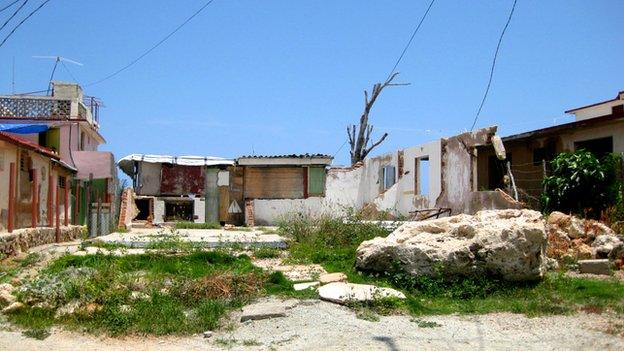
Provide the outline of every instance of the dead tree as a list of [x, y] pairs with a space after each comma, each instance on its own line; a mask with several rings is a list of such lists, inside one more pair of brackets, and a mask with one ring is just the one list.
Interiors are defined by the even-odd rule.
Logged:
[[395, 86], [406, 85], [409, 83], [391, 83], [398, 74], [398, 72], [389, 76], [384, 83], [376, 83], [373, 87], [372, 93], [369, 100], [368, 92], [364, 90], [365, 102], [364, 110], [360, 118], [359, 128], [356, 128], [356, 125], [347, 126], [347, 132], [349, 139], [351, 159], [351, 164], [353, 165], [364, 160], [367, 155], [376, 147], [384, 141], [388, 135], [388, 133], [384, 133], [380, 139], [369, 146], [371, 134], [373, 130], [373, 126], [368, 124], [369, 114], [376, 100], [384, 88], [390, 86]]

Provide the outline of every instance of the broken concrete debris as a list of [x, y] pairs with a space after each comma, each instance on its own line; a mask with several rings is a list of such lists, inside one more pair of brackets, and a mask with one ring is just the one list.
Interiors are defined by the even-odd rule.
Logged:
[[472, 276], [486, 274], [512, 281], [533, 280], [541, 279], [546, 270], [544, 261], [546, 245], [546, 237], [542, 215], [538, 212], [530, 210], [489, 210], [479, 212], [473, 216], [465, 214], [420, 222], [407, 222], [385, 238], [376, 238], [362, 243], [357, 250], [356, 268], [364, 271], [383, 272], [393, 271], [398, 263], [398, 268], [414, 276], [435, 276], [441, 274], [445, 276]]
[[345, 281], [347, 280], [347, 276], [343, 273], [339, 272], [335, 273], [329, 273], [320, 275], [318, 281], [322, 284], [328, 284], [328, 283]]
[[269, 299], [269, 300], [248, 305], [243, 308], [241, 316], [239, 321], [244, 322], [250, 320], [258, 320], [271, 318], [284, 317], [286, 316], [287, 310], [292, 308], [290, 304], [276, 299]]
[[298, 283], [293, 285], [293, 289], [296, 291], [306, 290], [306, 289], [318, 287], [320, 284], [321, 283], [316, 281], [314, 282], [310, 282]]
[[578, 261], [579, 269], [579, 273], [585, 273], [601, 275], [611, 275], [611, 262], [607, 259], [592, 259], [590, 260], [582, 260]]
[[321, 286], [318, 290], [320, 299], [340, 304], [346, 304], [352, 302], [356, 302], [371, 301], [388, 298], [392, 298], [405, 299], [405, 295], [399, 291], [389, 288], [383, 288], [365, 284], [357, 284], [341, 282], [334, 282]]

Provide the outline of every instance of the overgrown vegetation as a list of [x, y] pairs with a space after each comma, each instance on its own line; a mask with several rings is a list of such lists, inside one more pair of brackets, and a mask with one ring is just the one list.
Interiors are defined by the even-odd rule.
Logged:
[[279, 273], [268, 274], [251, 264], [250, 258], [243, 255], [236, 257], [218, 250], [209, 252], [199, 251], [175, 255], [153, 254], [124, 256], [120, 257], [107, 255], [65, 256], [55, 261], [36, 279], [23, 285], [18, 294], [18, 298], [30, 306], [9, 316], [11, 321], [38, 335], [55, 323], [81, 330], [116, 335], [133, 333], [162, 335], [167, 334], [193, 334], [216, 328], [229, 310], [240, 307], [258, 296], [268, 294], [281, 294], [294, 295], [292, 284]]
[[585, 150], [579, 150], [573, 153], [560, 153], [550, 164], [552, 173], [544, 178], [544, 184], [545, 190], [540, 199], [543, 211], [548, 212], [556, 210], [564, 212], [597, 219], [607, 212], [611, 222], [624, 220], [624, 203], [623, 194], [624, 186], [618, 175], [622, 172], [621, 168], [622, 160], [620, 155], [614, 154], [607, 155], [600, 159], [590, 152]]
[[370, 284], [400, 289], [408, 297], [404, 300], [376, 301], [371, 304], [355, 304], [351, 306], [361, 318], [372, 320], [371, 313], [386, 315], [390, 311], [402, 311], [416, 316], [427, 315], [459, 313], [488, 313], [501, 311], [526, 314], [530, 316], [549, 314], [563, 314], [570, 313], [589, 306], [597, 306], [604, 310], [612, 310], [618, 313], [624, 313], [624, 283], [613, 280], [595, 280], [567, 277], [561, 273], [548, 274], [542, 282], [513, 283], [489, 277], [442, 278], [414, 277], [397, 270], [382, 276], [370, 276], [355, 270], [355, 252], [361, 242], [377, 236], [386, 236], [388, 232], [375, 224], [362, 222], [352, 218], [344, 219], [296, 217], [281, 224], [280, 231], [291, 238], [290, 248], [292, 260], [298, 263], [318, 263], [330, 272], [345, 272], [350, 282]]

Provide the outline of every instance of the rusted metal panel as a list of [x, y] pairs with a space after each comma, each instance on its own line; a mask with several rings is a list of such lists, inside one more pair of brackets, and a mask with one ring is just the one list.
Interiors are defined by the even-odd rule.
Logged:
[[203, 167], [163, 164], [161, 174], [160, 191], [162, 195], [177, 195], [196, 194], [201, 195], [204, 191], [204, 180]]
[[229, 190], [227, 186], [220, 186], [219, 189], [219, 221], [227, 222], [229, 221], [228, 208], [230, 203]]
[[246, 167], [244, 179], [245, 184], [244, 197], [256, 199], [291, 199], [304, 197], [304, 168], [298, 167]]

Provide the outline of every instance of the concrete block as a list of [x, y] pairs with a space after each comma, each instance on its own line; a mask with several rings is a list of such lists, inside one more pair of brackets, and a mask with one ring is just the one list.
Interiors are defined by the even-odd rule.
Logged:
[[608, 259], [592, 259], [590, 260], [582, 260], [578, 261], [580, 273], [584, 273], [604, 275], [611, 275], [610, 262]]

